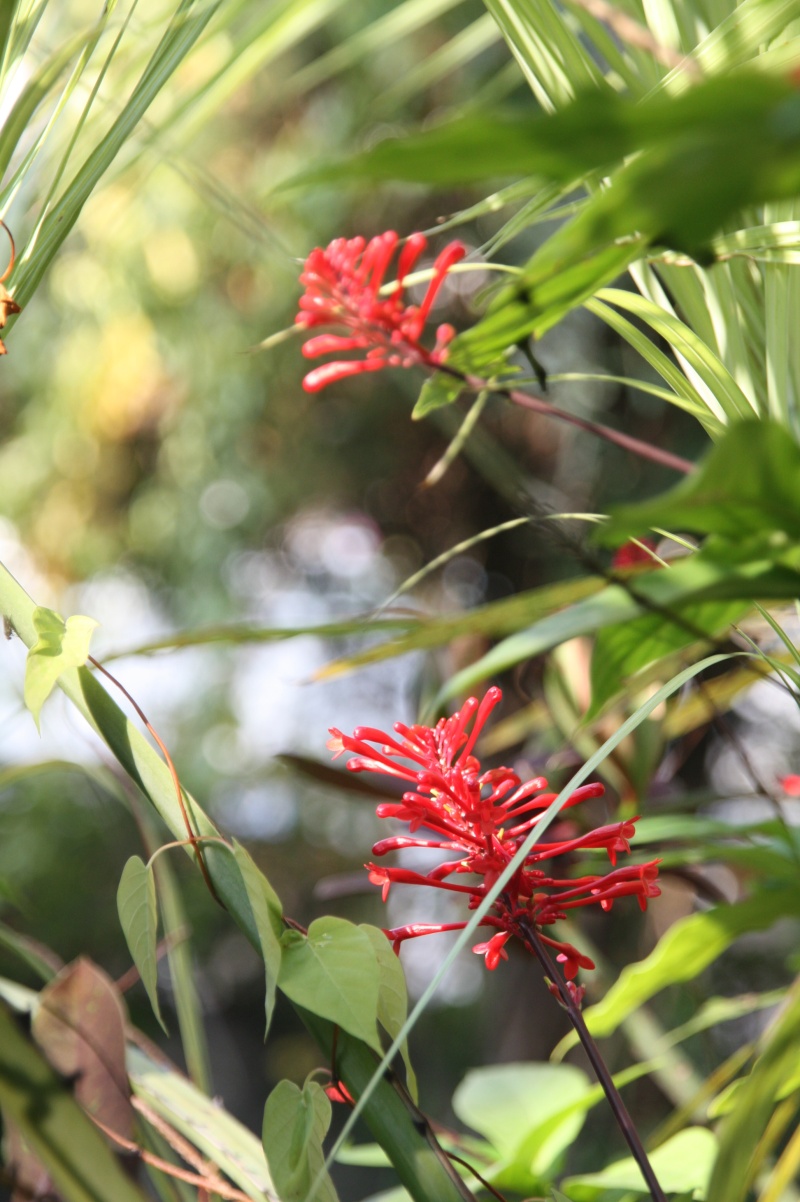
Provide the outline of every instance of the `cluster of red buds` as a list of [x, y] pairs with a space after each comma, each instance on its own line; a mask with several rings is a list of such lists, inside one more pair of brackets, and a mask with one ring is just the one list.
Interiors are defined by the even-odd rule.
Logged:
[[467, 253], [463, 244], [455, 240], [446, 246], [435, 260], [426, 294], [419, 305], [406, 303], [404, 283], [427, 248], [427, 238], [418, 232], [406, 238], [398, 257], [395, 283], [388, 286], [384, 283], [389, 264], [401, 239], [395, 231], [388, 231], [367, 241], [363, 237], [334, 239], [325, 249], [315, 248], [307, 258], [300, 280], [306, 290], [300, 300], [296, 324], [307, 329], [333, 325], [345, 328], [346, 334], [319, 334], [305, 341], [301, 351], [308, 358], [351, 351], [365, 352], [363, 358], [331, 361], [309, 372], [302, 383], [307, 392], [315, 392], [344, 378], [393, 366], [422, 366], [435, 370], [446, 359], [447, 347], [456, 333], [450, 324], [439, 325], [435, 346], [429, 350], [419, 342], [431, 311], [449, 269]]
[[[384, 901], [392, 884], [411, 884], [464, 894], [468, 910], [477, 908], [556, 797], [541, 777], [523, 782], [513, 770], [503, 767], [483, 771], [472, 750], [491, 712], [501, 699], [501, 690], [491, 687], [481, 702], [471, 697], [457, 713], [433, 726], [394, 724], [394, 736], [369, 727], [358, 727], [350, 737], [333, 728], [328, 746], [335, 754], [352, 753], [348, 770], [376, 772], [409, 784], [400, 801], [380, 803], [376, 814], [409, 824], [409, 835], [393, 835], [374, 844], [375, 857], [406, 848], [431, 848], [452, 854], [426, 875], [404, 868], [367, 864], [371, 882], [382, 887]], [[594, 969], [593, 962], [571, 945], [542, 932], [577, 907], [597, 904], [607, 911], [619, 897], [635, 896], [644, 910], [648, 899], [660, 895], [656, 882], [659, 860], [616, 868], [617, 854], [630, 852], [636, 817], [604, 826], [554, 842], [536, 842], [480, 923], [494, 931], [490, 938], [472, 948], [492, 970], [507, 956], [505, 945], [514, 934], [524, 940], [523, 925], [532, 923], [542, 941], [554, 949], [570, 984], [580, 968]], [[565, 878], [550, 875], [549, 861], [585, 849], [605, 849], [613, 868], [607, 874]], [[386, 932], [397, 950], [405, 940], [437, 932], [464, 929], [466, 922], [435, 924], [412, 923]], [[604, 794], [602, 783], [590, 783], [575, 790], [564, 802], [564, 809]], [[572, 996], [579, 1002], [582, 991], [571, 985]]]

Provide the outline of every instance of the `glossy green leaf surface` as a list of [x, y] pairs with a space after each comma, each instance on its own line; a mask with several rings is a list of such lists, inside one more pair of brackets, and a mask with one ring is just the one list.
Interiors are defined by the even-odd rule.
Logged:
[[363, 930], [341, 918], [325, 917], [313, 921], [306, 936], [295, 930], [287, 930], [282, 937], [282, 958], [278, 983], [281, 990], [296, 1004], [323, 1016], [378, 1050], [381, 1046], [376, 1026], [380, 985], [380, 972], [371, 940]]

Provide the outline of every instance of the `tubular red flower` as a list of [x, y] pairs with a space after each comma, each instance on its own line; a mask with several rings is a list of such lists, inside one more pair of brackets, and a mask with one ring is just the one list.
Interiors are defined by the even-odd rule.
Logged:
[[320, 334], [305, 341], [301, 353], [309, 358], [346, 351], [366, 351], [362, 359], [334, 360], [309, 372], [302, 383], [307, 392], [315, 392], [344, 378], [393, 366], [421, 366], [434, 370], [445, 361], [448, 347], [456, 332], [448, 323], [438, 326], [435, 346], [428, 350], [420, 341], [428, 318], [451, 267], [467, 254], [464, 245], [456, 240], [445, 247], [435, 260], [429, 285], [421, 305], [406, 303], [404, 281], [428, 246], [422, 233], [411, 234], [399, 253], [395, 286], [387, 291], [383, 283], [400, 239], [394, 231], [388, 231], [366, 242], [363, 238], [333, 240], [326, 249], [315, 248], [307, 258], [300, 280], [306, 290], [300, 300], [296, 323], [307, 330], [326, 324], [345, 328], [346, 335]]
[[[502, 695], [498, 688], [490, 688], [481, 702], [470, 697], [459, 712], [433, 726], [395, 724], [393, 735], [370, 727], [358, 727], [350, 737], [333, 728], [328, 746], [336, 755], [351, 751], [350, 770], [376, 772], [414, 784], [399, 802], [380, 803], [376, 814], [408, 823], [410, 833], [383, 838], [372, 847], [375, 857], [406, 848], [437, 849], [452, 854], [425, 875], [403, 867], [367, 865], [370, 881], [382, 888], [384, 901], [393, 883], [442, 889], [466, 895], [468, 909], [476, 909], [557, 795], [541, 792], [548, 784], [542, 777], [525, 782], [510, 768], [500, 767], [483, 772], [473, 752], [478, 737]], [[617, 855], [629, 852], [637, 817], [602, 826], [569, 838], [533, 845], [480, 925], [494, 927], [496, 934], [472, 950], [485, 956], [487, 968], [493, 969], [508, 956], [504, 946], [512, 935], [522, 936], [525, 923], [533, 923], [543, 941], [555, 949], [569, 983], [581, 969], [595, 966], [572, 945], [544, 935], [542, 929], [564, 918], [569, 910], [595, 904], [608, 911], [619, 897], [635, 896], [642, 909], [661, 892], [656, 883], [659, 860], [616, 868]], [[606, 874], [561, 878], [547, 873], [540, 865], [582, 849], [605, 850], [613, 868]], [[386, 932], [397, 950], [405, 939], [466, 926], [462, 924], [414, 924]], [[564, 802], [566, 808], [603, 795], [603, 785], [592, 782], [577, 789]], [[476, 877], [470, 884], [455, 883], [449, 877]], [[575, 829], [562, 823], [564, 833]]]

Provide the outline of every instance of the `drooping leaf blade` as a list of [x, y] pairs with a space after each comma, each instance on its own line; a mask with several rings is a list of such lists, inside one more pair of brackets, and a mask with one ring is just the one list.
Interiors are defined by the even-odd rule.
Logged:
[[160, 1011], [157, 986], [157, 931], [158, 919], [155, 881], [151, 865], [146, 865], [137, 855], [129, 858], [124, 867], [117, 893], [117, 906], [120, 921], [132, 959], [138, 971], [155, 1015], [165, 1032], [166, 1027]]
[[275, 891], [246, 850], [238, 841], [233, 841], [234, 858], [242, 875], [255, 926], [258, 932], [266, 979], [265, 1008], [265, 1039], [268, 1032], [273, 1012], [282, 956], [281, 936], [282, 932], [282, 907]]
[[769, 1035], [766, 1044], [754, 1067], [737, 1092], [736, 1106], [723, 1122], [720, 1129], [720, 1150], [708, 1188], [707, 1202], [739, 1202], [747, 1195], [755, 1167], [752, 1162], [759, 1142], [762, 1138], [775, 1106], [775, 1100], [786, 1077], [796, 1071], [800, 1041], [800, 994], [795, 987], [789, 1003]]
[[[408, 997], [405, 976], [399, 957], [395, 953], [387, 937], [381, 929], [367, 924], [360, 924], [360, 928], [369, 938], [376, 956], [380, 974], [377, 1015], [378, 1021], [392, 1039], [396, 1037], [406, 1020], [408, 1011]], [[407, 1039], [399, 1049], [405, 1066], [408, 1090], [415, 1102], [419, 1099], [416, 1075], [412, 1064]]]
[[[702, 1127], [690, 1127], [674, 1136], [648, 1156], [662, 1188], [669, 1193], [692, 1197], [704, 1196], [718, 1150], [717, 1142], [713, 1133]], [[607, 1196], [612, 1191], [623, 1191], [649, 1195], [649, 1190], [634, 1159], [629, 1157], [612, 1164], [598, 1173], [567, 1178], [562, 1184], [574, 1202], [593, 1202]]]

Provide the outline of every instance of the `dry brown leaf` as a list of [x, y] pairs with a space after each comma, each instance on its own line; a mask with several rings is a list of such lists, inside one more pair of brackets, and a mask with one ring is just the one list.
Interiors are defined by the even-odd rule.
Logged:
[[125, 1034], [126, 1016], [121, 998], [111, 979], [96, 965], [83, 956], [66, 967], [40, 993], [40, 1004], [31, 1023], [33, 1036], [54, 1068], [72, 1083], [75, 1098], [91, 1117], [99, 1119], [104, 1126], [125, 1138], [131, 1138], [134, 1128], [134, 1117], [125, 1062]]

